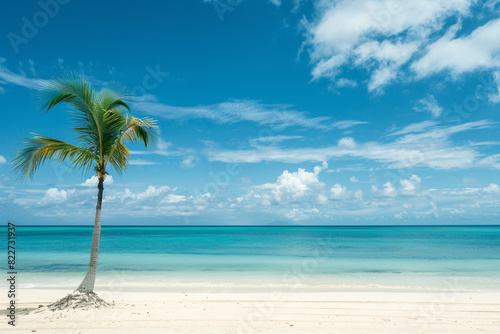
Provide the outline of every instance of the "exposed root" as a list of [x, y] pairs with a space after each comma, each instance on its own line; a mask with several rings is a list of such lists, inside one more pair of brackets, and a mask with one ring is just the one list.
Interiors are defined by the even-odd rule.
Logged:
[[86, 310], [91, 309], [106, 307], [111, 307], [113, 306], [102, 299], [98, 295], [93, 292], [84, 292], [74, 291], [74, 292], [59, 300], [54, 303], [47, 306], [47, 309], [53, 311], [64, 311], [68, 310], [82, 309]]

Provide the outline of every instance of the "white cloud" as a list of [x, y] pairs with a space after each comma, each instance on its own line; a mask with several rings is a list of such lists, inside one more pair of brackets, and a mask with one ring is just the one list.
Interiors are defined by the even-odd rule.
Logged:
[[354, 194], [354, 198], [358, 200], [362, 200], [363, 198], [364, 193], [363, 192], [363, 191], [359, 189], [355, 191]]
[[420, 112], [422, 111], [431, 113], [433, 117], [437, 118], [438, 117], [442, 115], [443, 109], [438, 103], [434, 96], [430, 94], [423, 98], [419, 100], [418, 100], [414, 108], [415, 111]]
[[173, 194], [168, 194], [161, 202], [160, 200], [160, 204], [169, 203], [177, 203], [186, 201], [186, 196]]
[[6, 83], [24, 87], [31, 89], [38, 89], [46, 80], [39, 79], [35, 78], [28, 78], [26, 75], [13, 73], [2, 64], [5, 62], [5, 58], [0, 58], [0, 79]]
[[310, 219], [311, 217], [319, 214], [319, 210], [317, 208], [307, 209], [300, 208], [295, 208], [286, 214], [286, 218], [296, 221], [298, 221], [306, 219]]
[[142, 159], [132, 159], [129, 161], [129, 165], [153, 165], [158, 164], [158, 163]]
[[[98, 177], [94, 175], [89, 179], [88, 179], [83, 183], [79, 184], [79, 186], [92, 187], [97, 187], [98, 183]], [[105, 181], [104, 180], [104, 185], [109, 185], [113, 184], [114, 181], [112, 176], [111, 175], [107, 175]]]
[[318, 203], [323, 204], [324, 204], [328, 203], [328, 197], [322, 194], [318, 194]]
[[340, 78], [335, 81], [337, 87], [351, 87], [349, 88], [357, 87], [358, 85], [358, 83], [354, 80], [346, 78]]
[[59, 190], [56, 188], [49, 188], [45, 193], [43, 198], [42, 199], [39, 204], [41, 205], [54, 204], [60, 204], [66, 201], [69, 194], [74, 192], [74, 190], [68, 191], [68, 192], [64, 190]]
[[371, 190], [373, 195], [378, 196], [393, 197], [397, 196], [398, 192], [397, 191], [393, 186], [391, 182], [386, 182], [383, 186], [382, 190], [380, 190], [374, 185], [373, 185]]
[[493, 79], [497, 86], [497, 90], [495, 93], [491, 93], [488, 95], [489, 101], [493, 103], [497, 103], [500, 102], [500, 72], [496, 71], [498, 72], [493, 73]]
[[354, 149], [356, 146], [356, 144], [353, 138], [349, 137], [342, 137], [338, 142], [338, 146], [341, 147], [350, 149]]
[[281, 142], [287, 140], [303, 139], [305, 137], [303, 136], [299, 136], [295, 135], [295, 136], [280, 135], [277, 135], [273, 136], [265, 136], [256, 138], [251, 140], [251, 145], [258, 145], [264, 143], [270, 143], [272, 144]]
[[338, 121], [332, 124], [333, 129], [334, 128], [337, 128], [342, 130], [347, 129], [354, 126], [362, 124], [367, 124], [367, 122], [361, 121], [349, 120], [346, 120], [342, 121]]
[[427, 121], [420, 122], [411, 124], [406, 126], [402, 129], [397, 131], [390, 134], [392, 136], [396, 136], [411, 133], [417, 133], [426, 131], [431, 130], [436, 127], [437, 124], [438, 126], [438, 122], [434, 121], [427, 120]]
[[412, 65], [412, 69], [417, 73], [419, 77], [425, 77], [446, 70], [455, 75], [457, 75], [479, 69], [500, 68], [500, 40], [498, 36], [500, 33], [500, 19], [495, 19], [476, 29], [469, 35], [455, 38], [455, 31], [451, 30], [442, 38], [428, 46], [426, 50], [426, 54]]
[[0, 156], [0, 164], [5, 164], [7, 162], [6, 158], [1, 155]]
[[[338, 183], [327, 185], [320, 180], [321, 172], [328, 167], [325, 163], [309, 171], [301, 168], [292, 173], [285, 171], [277, 178], [276, 182], [242, 189], [246, 192], [233, 198], [223, 192], [207, 193], [178, 193], [178, 189], [165, 186], [149, 186], [141, 191], [133, 192], [128, 189], [120, 190], [118, 185], [105, 192], [106, 211], [108, 215], [134, 217], [184, 216], [217, 217], [230, 215], [260, 215], [264, 222], [271, 222], [275, 219], [299, 221], [322, 219], [329, 222], [356, 217], [388, 220], [401, 218], [408, 219], [428, 219], [440, 216], [452, 218], [456, 215], [478, 217], [496, 217], [500, 212], [500, 186], [494, 183], [475, 188], [431, 189], [422, 189], [421, 180], [417, 175], [412, 175], [406, 179], [385, 183], [378, 188], [374, 185], [371, 192], [364, 194], [361, 189], [350, 190]], [[0, 198], [0, 202], [8, 201], [21, 206], [26, 210], [32, 210], [33, 214], [43, 216], [68, 215], [93, 216], [95, 207], [95, 192], [90, 189], [80, 189], [61, 190], [56, 187], [45, 190], [30, 189], [25, 192], [21, 191], [6, 198]]]
[[156, 186], [149, 186], [144, 192], [137, 194], [137, 195], [133, 197], [139, 201], [151, 198], [157, 197], [161, 194], [170, 189], [170, 187], [166, 186], [154, 187]]
[[438, 208], [435, 203], [431, 202], [429, 204], [430, 208], [428, 211], [418, 212], [413, 212], [418, 216], [430, 216], [439, 217], [440, 215], [439, 209]]
[[406, 179], [400, 180], [401, 189], [403, 193], [413, 193], [421, 183], [421, 179], [416, 175], [414, 174], [408, 179]]
[[500, 192], [500, 187], [496, 184], [493, 183], [488, 186], [484, 188], [483, 189], [484, 192], [490, 194], [499, 194]]
[[[154, 147], [147, 150], [133, 151], [135, 150], [130, 151], [131, 156], [156, 155], [168, 157], [185, 158], [191, 157], [193, 161], [197, 160], [194, 154], [194, 150], [190, 149], [178, 148], [174, 147], [173, 143], [167, 142], [161, 138], [156, 142]], [[158, 164], [147, 160], [134, 158], [129, 162], [133, 165], [147, 165]]]
[[192, 168], [196, 166], [196, 163], [198, 159], [194, 156], [190, 156], [185, 159], [182, 160], [181, 165], [182, 167], [187, 168]]
[[470, 187], [458, 189], [447, 190], [443, 190], [443, 194], [450, 195], [463, 195], [470, 196], [468, 195], [487, 194], [492, 195], [500, 193], [500, 188], [497, 184], [493, 183], [489, 185], [481, 188], [476, 188]]
[[408, 214], [408, 212], [407, 211], [403, 211], [398, 214], [395, 214], [394, 217], [398, 219], [402, 219], [407, 218]]
[[442, 29], [445, 21], [451, 17], [460, 17], [468, 15], [473, 0], [430, 0], [408, 1], [364, 0], [322, 0], [316, 2], [314, 20], [303, 23], [306, 31], [306, 43], [313, 66], [312, 75], [314, 79], [325, 77], [333, 79], [347, 68], [365, 69], [370, 76], [367, 88], [371, 91], [378, 91], [392, 81], [397, 80], [403, 67], [415, 56], [422, 47], [428, 44], [434, 34], [438, 34]]
[[349, 179], [350, 181], [351, 182], [356, 183], [360, 181], [354, 176], [353, 176]]
[[257, 101], [249, 100], [235, 100], [212, 105], [203, 105], [192, 107], [180, 107], [172, 106], [160, 103], [154, 98], [154, 100], [134, 103], [135, 109], [166, 119], [190, 120], [191, 119], [205, 119], [213, 121], [220, 124], [229, 124], [246, 121], [276, 128], [283, 128], [295, 126], [325, 130], [337, 128], [341, 129], [363, 123], [358, 121], [346, 121], [338, 124], [331, 121], [330, 117], [324, 117], [308, 118], [305, 112], [295, 110], [292, 105], [286, 104], [263, 104]]
[[29, 65], [30, 72], [31, 70], [32, 75], [36, 77], [37, 74], [36, 73], [34, 62], [32, 59], [30, 59], [28, 60], [30, 67]]
[[24, 207], [28, 207], [29, 205], [29, 201], [25, 199], [21, 199], [17, 198], [13, 200], [13, 203]]
[[341, 186], [340, 184], [335, 184], [330, 190], [332, 198], [339, 200], [344, 199], [348, 197], [348, 193], [345, 186]]
[[319, 162], [342, 158], [369, 160], [381, 164], [386, 168], [398, 168], [427, 167], [435, 169], [467, 168], [476, 167], [500, 169], [500, 156], [496, 155], [487, 156], [479, 151], [479, 147], [475, 147], [468, 145], [459, 145], [451, 142], [450, 137], [461, 132], [490, 128], [495, 124], [489, 121], [478, 121], [448, 126], [440, 126], [429, 122], [413, 124], [396, 132], [389, 134], [393, 141], [382, 143], [375, 142], [357, 143], [350, 137], [340, 139], [338, 145], [321, 147], [282, 148], [275, 146], [265, 146], [244, 150], [223, 150], [209, 146], [205, 152], [210, 161], [219, 161], [229, 163], [258, 163], [264, 161], [273, 161], [291, 163], [314, 161]]
[[314, 187], [321, 184], [318, 179], [319, 173], [329, 165], [325, 162], [320, 166], [315, 166], [313, 172], [306, 172], [305, 169], [299, 168], [297, 172], [293, 172], [291, 173], [286, 170], [280, 175], [275, 183], [269, 183], [258, 186], [256, 188], [266, 193], [271, 194], [274, 199], [279, 202], [286, 200], [296, 200], [306, 195]]

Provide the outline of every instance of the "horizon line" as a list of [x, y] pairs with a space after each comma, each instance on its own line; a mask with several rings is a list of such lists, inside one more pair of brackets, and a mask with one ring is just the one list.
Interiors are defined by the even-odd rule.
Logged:
[[[101, 225], [101, 227], [500, 227], [500, 224], [486, 224], [470, 225], [466, 224], [460, 225], [455, 224], [433, 225], [118, 225], [112, 224], [114, 225]], [[16, 227], [92, 227], [95, 226], [91, 224], [85, 225], [71, 225], [67, 224], [45, 225], [20, 225], [16, 224]]]

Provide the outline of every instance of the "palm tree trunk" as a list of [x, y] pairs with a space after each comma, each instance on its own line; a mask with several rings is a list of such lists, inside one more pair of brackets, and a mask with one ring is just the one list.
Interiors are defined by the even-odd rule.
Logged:
[[87, 273], [85, 277], [80, 285], [76, 291], [83, 292], [93, 292], [96, 278], [98, 258], [101, 227], [101, 210], [103, 191], [104, 187], [103, 186], [104, 178], [99, 177], [98, 188], [98, 194], [95, 217], [91, 249], [91, 253], [89, 265]]

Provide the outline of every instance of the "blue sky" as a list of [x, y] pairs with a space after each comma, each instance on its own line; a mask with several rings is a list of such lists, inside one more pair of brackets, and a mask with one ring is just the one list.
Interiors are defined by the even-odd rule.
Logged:
[[46, 114], [37, 109], [37, 86], [44, 81], [70, 71], [81, 73], [98, 88], [113, 80], [125, 84], [134, 93], [133, 114], [158, 118], [163, 134], [158, 144], [149, 150], [133, 145], [129, 170], [122, 177], [111, 171], [105, 190], [103, 224], [459, 224], [498, 224], [500, 197], [499, 107], [500, 103], [500, 1], [447, 0], [395, 1], [369, 0], [339, 1], [328, 0], [218, 1], [196, 0], [156, 2], [121, 1], [119, 7], [110, 2], [57, 0], [2, 4], [2, 12], [9, 14], [0, 22], [0, 104], [3, 117], [0, 148], [0, 209], [4, 218], [27, 224], [92, 224], [96, 198], [95, 178], [69, 170], [68, 165], [46, 164], [28, 184], [13, 177], [9, 160], [30, 132], [69, 141], [73, 138], [64, 106]]

